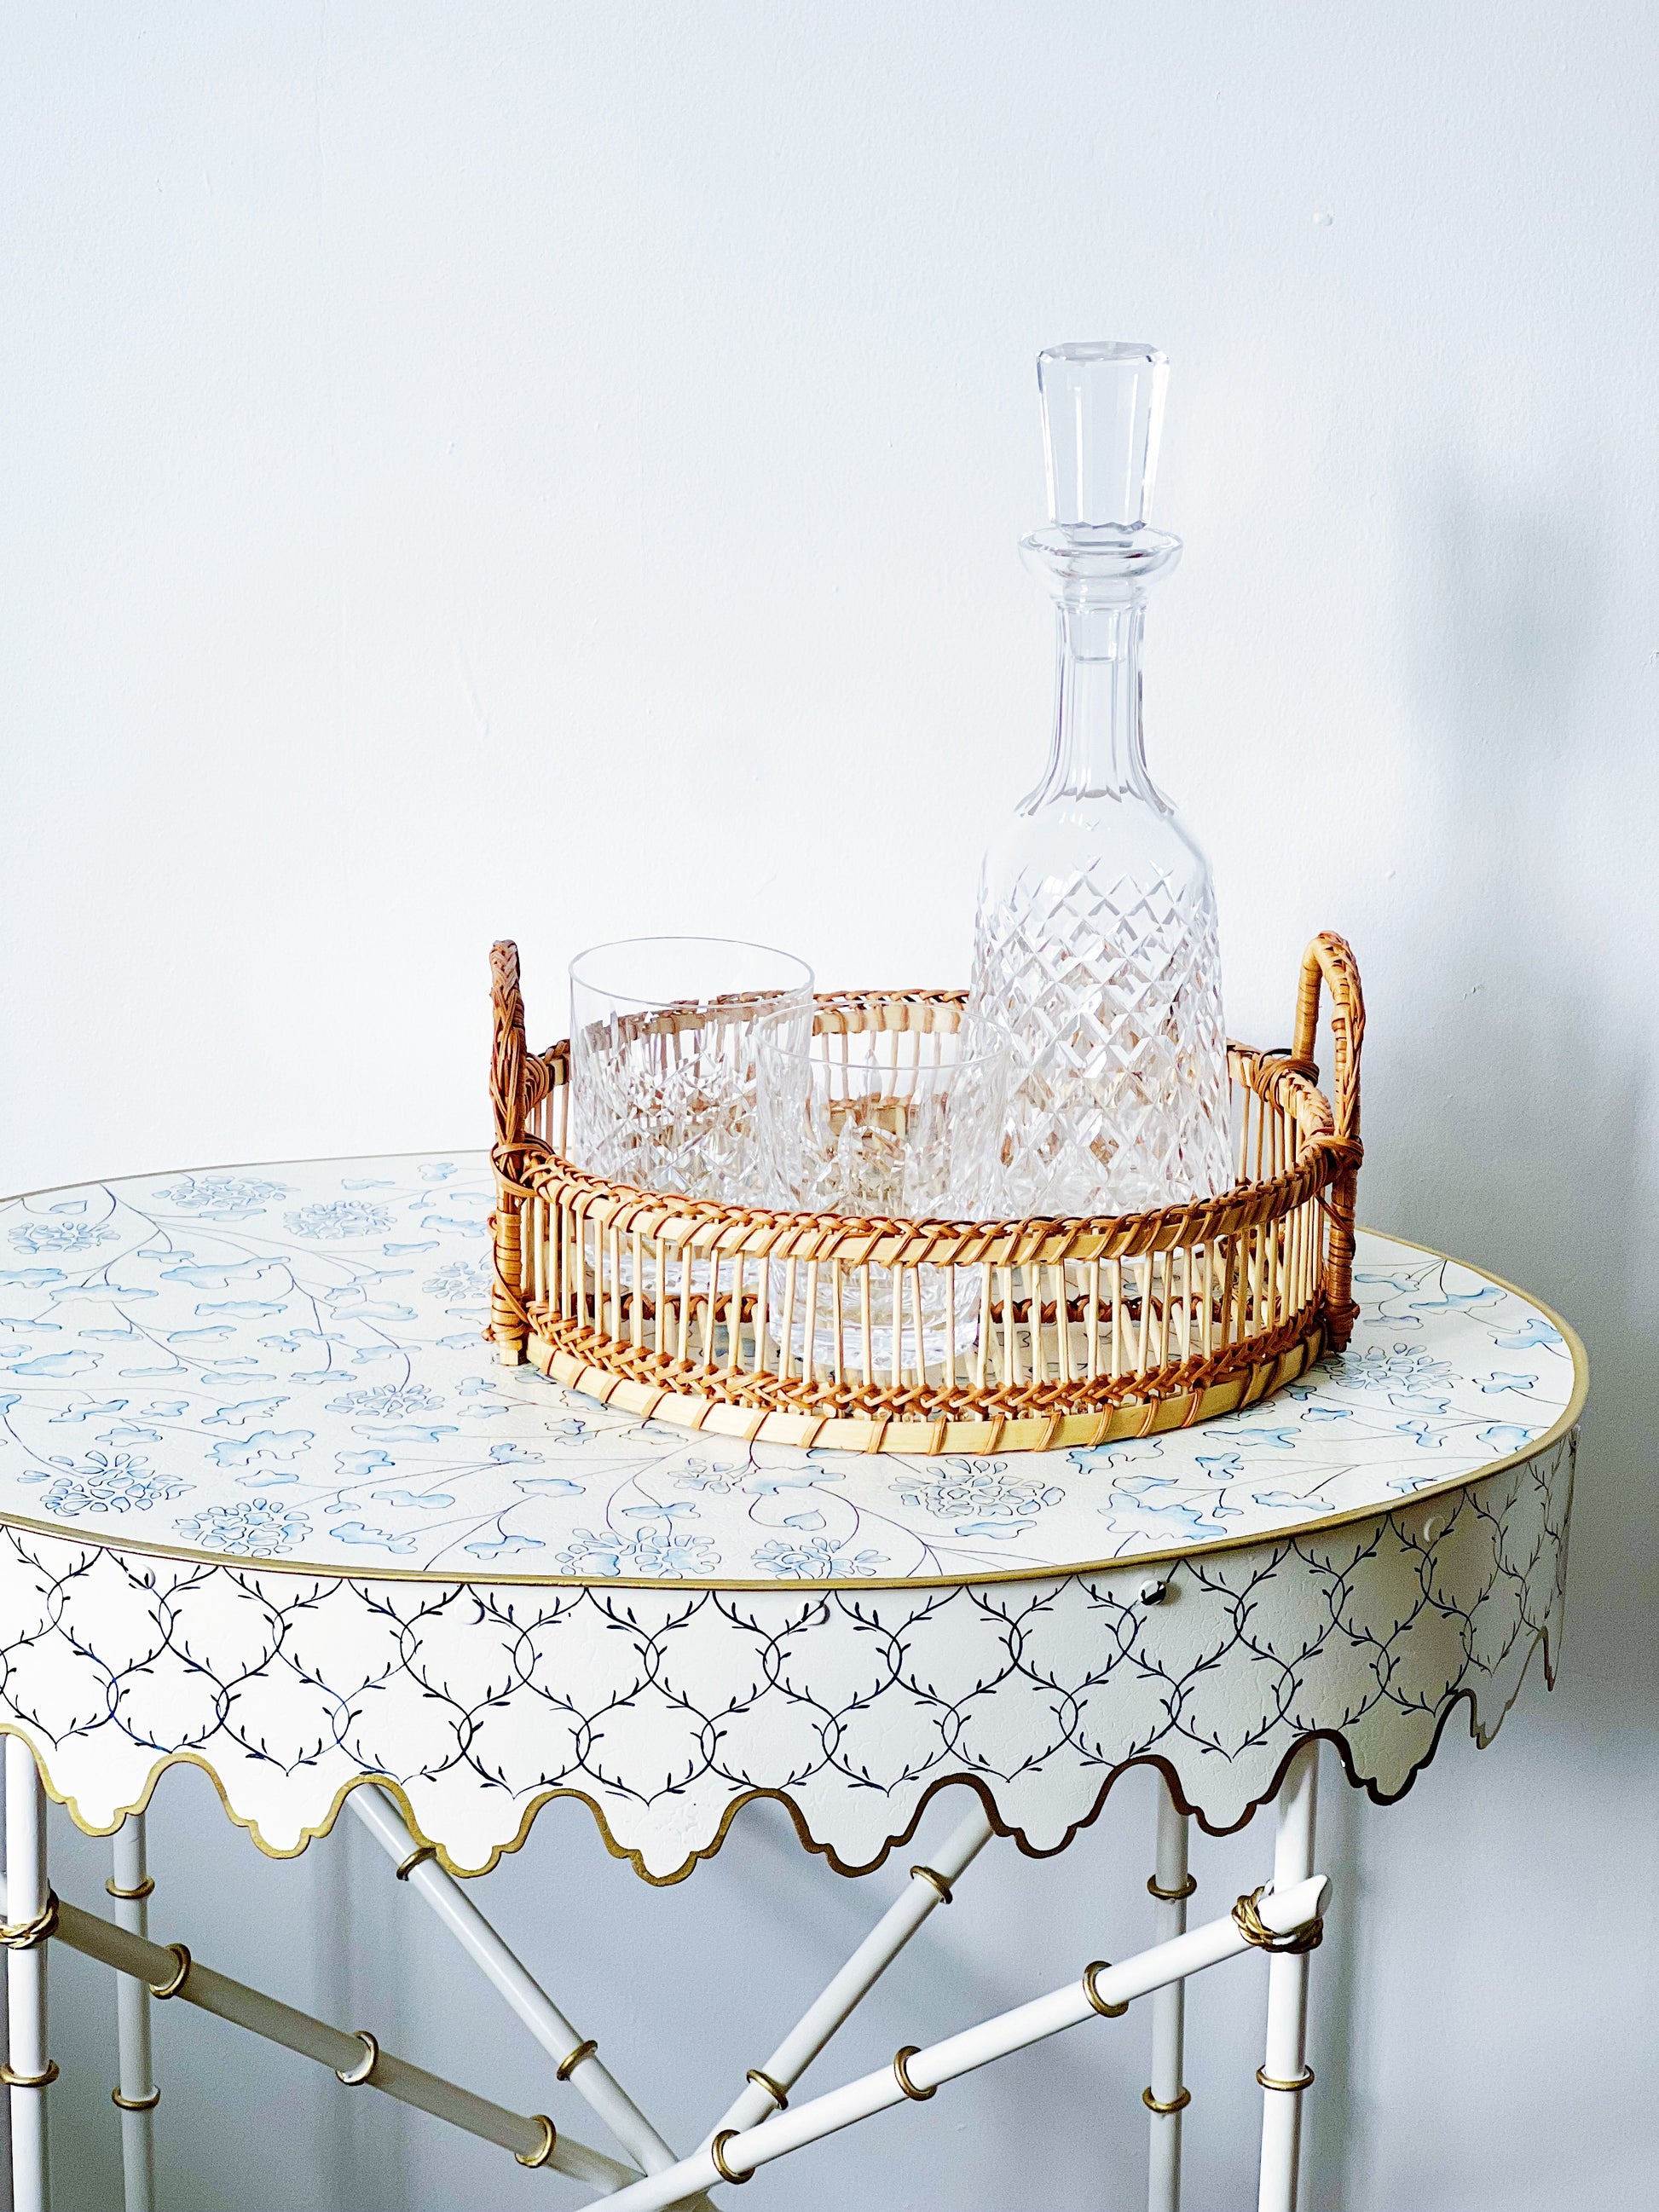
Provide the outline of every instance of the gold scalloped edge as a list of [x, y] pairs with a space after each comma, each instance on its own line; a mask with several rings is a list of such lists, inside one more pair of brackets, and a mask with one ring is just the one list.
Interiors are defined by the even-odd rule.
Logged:
[[455, 1864], [443, 1846], [421, 1831], [403, 1786], [386, 1775], [365, 1772], [338, 1790], [322, 1823], [304, 1829], [294, 1846], [276, 1846], [264, 1838], [255, 1819], [237, 1813], [214, 1765], [194, 1752], [170, 1753], [152, 1766], [139, 1796], [104, 1826], [84, 1820], [74, 1798], [55, 1789], [32, 1737], [15, 1723], [0, 1723], [0, 1737], [15, 1736], [28, 1746], [46, 1793], [88, 1837], [112, 1836], [130, 1814], [145, 1813], [161, 1775], [173, 1766], [194, 1765], [209, 1775], [229, 1821], [244, 1831], [264, 1856], [293, 1859], [332, 1829], [352, 1790], [372, 1784], [392, 1796], [415, 1841], [432, 1850], [441, 1865], [457, 1879], [477, 1879], [492, 1872], [503, 1856], [522, 1849], [541, 1810], [559, 1799], [574, 1799], [591, 1812], [606, 1850], [653, 1887], [676, 1887], [723, 1848], [737, 1816], [750, 1803], [771, 1799], [787, 1812], [802, 1847], [844, 1878], [857, 1879], [877, 1870], [911, 1841], [934, 1797], [946, 1789], [965, 1787], [976, 1794], [993, 1831], [1033, 1860], [1056, 1856], [1098, 1820], [1116, 1783], [1136, 1767], [1160, 1771], [1176, 1808], [1212, 1837], [1237, 1833], [1277, 1796], [1292, 1758], [1308, 1741], [1327, 1741], [1336, 1752], [1347, 1782], [1380, 1807], [1399, 1802], [1437, 1756], [1453, 1713], [1467, 1703], [1470, 1738], [1480, 1750], [1489, 1749], [1523, 1687], [1534, 1653], [1541, 1650], [1546, 1688], [1553, 1692], [1557, 1676], [1556, 1640], [1548, 1621], [1536, 1628], [1510, 1694], [1489, 1725], [1481, 1720], [1478, 1692], [1465, 1686], [1450, 1694], [1435, 1724], [1429, 1745], [1397, 1790], [1387, 1792], [1359, 1771], [1344, 1732], [1323, 1728], [1306, 1731], [1285, 1751], [1267, 1788], [1231, 1822], [1212, 1822], [1196, 1802], [1188, 1800], [1175, 1767], [1160, 1754], [1139, 1753], [1109, 1768], [1089, 1810], [1069, 1826], [1055, 1844], [1036, 1846], [1019, 1827], [1004, 1823], [988, 1785], [977, 1776], [962, 1772], [938, 1777], [922, 1792], [905, 1827], [889, 1837], [869, 1861], [853, 1864], [812, 1835], [805, 1815], [787, 1792], [766, 1787], [745, 1790], [726, 1807], [710, 1843], [695, 1850], [671, 1875], [653, 1875], [643, 1863], [643, 1853], [617, 1842], [600, 1804], [584, 1790], [558, 1786], [540, 1793], [527, 1805], [514, 1836], [492, 1849], [482, 1866]]

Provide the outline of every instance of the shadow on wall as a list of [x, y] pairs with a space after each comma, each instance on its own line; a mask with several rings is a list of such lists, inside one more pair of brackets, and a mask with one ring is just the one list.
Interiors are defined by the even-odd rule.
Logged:
[[[1416, 888], [1393, 923], [1392, 1001], [1376, 1004], [1367, 1081], [1362, 1218], [1488, 1266], [1555, 1305], [1587, 1340], [1595, 1375], [1589, 1447], [1580, 1459], [1560, 1690], [1510, 1723], [1545, 1735], [1544, 1759], [1571, 1757], [1571, 1747], [1651, 1730], [1659, 1673], [1648, 1623], [1659, 1613], [1659, 1551], [1650, 1521], [1624, 1506], [1654, 1462], [1643, 1390], [1649, 1345], [1639, 1272], [1653, 1213], [1644, 1146], [1652, 1047], [1587, 945], [1592, 929], [1585, 893], [1599, 856], [1575, 838], [1571, 799], [1606, 589], [1601, 515], [1583, 492], [1536, 504], [1454, 479], [1428, 511], [1413, 497], [1407, 538], [1430, 556], [1407, 587], [1418, 709], [1418, 849], [1398, 872]], [[1345, 1944], [1320, 1997], [1328, 2090], [1312, 2110], [1322, 2212], [1372, 2204], [1391, 2155], [1368, 2135], [1352, 1959], [1376, 1957], [1379, 1931], [1366, 1925], [1363, 1820], [1330, 1802], [1326, 1797], [1330, 1856], [1345, 1891]], [[1519, 2111], [1533, 2085], [1514, 2081], [1513, 2143], [1492, 2169], [1534, 2158], [1537, 2129]], [[1518, 1876], [1528, 1847], [1523, 1830], [1514, 1839]]]
[[1595, 1364], [1593, 1451], [1582, 1471], [1574, 1521], [1570, 1698], [1598, 1684], [1597, 1720], [1614, 1717], [1602, 1698], [1648, 1701], [1653, 1686], [1631, 1668], [1630, 1607], [1659, 1599], [1659, 1550], [1608, 1509], [1628, 1477], [1645, 1477], [1648, 1459], [1635, 1396], [1647, 1352], [1642, 1258], [1654, 1209], [1645, 1153], [1653, 1045], [1587, 945], [1589, 874], [1602, 857], [1575, 842], [1569, 811], [1605, 585], [1597, 550], [1604, 532], [1593, 500], [1522, 507], [1462, 486], [1441, 498], [1423, 636], [1424, 832], [1441, 847], [1424, 877], [1437, 894], [1407, 921], [1414, 999], [1389, 1018], [1389, 1080], [1378, 1087], [1371, 1200], [1407, 1234], [1458, 1250], [1536, 1291], [1585, 1334]]

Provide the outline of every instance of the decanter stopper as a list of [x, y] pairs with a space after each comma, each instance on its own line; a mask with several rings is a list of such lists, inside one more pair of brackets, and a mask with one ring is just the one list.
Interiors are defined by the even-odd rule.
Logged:
[[1057, 606], [1057, 707], [1047, 771], [988, 848], [981, 878], [969, 1014], [1000, 1024], [1013, 1040], [1003, 1210], [1017, 1214], [1103, 1215], [1180, 1203], [1226, 1187], [1231, 1173], [1214, 899], [1206, 859], [1146, 769], [1139, 656], [1147, 586], [1178, 558], [1181, 544], [1148, 524], [1167, 372], [1164, 356], [1142, 344], [1098, 343], [1054, 347], [1038, 357], [1051, 523], [1022, 541], [1022, 555]]
[[1063, 528], [1135, 529], [1148, 523], [1168, 377], [1167, 357], [1146, 345], [1097, 342], [1052, 348], [1039, 356], [1037, 367], [1047, 471], [1050, 522]]

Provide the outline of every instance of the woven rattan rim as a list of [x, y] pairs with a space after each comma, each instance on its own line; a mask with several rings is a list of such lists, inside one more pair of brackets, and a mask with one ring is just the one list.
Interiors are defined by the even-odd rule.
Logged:
[[[865, 1246], [886, 1266], [925, 1259], [978, 1264], [992, 1251], [1011, 1247], [1018, 1264], [1044, 1260], [1054, 1245], [1064, 1243], [1066, 1258], [1131, 1256], [1232, 1231], [1273, 1216], [1315, 1194], [1328, 1178], [1313, 1158], [1357, 1169], [1364, 1154], [1358, 1140], [1328, 1133], [1313, 1138], [1302, 1161], [1278, 1176], [1234, 1186], [1208, 1199], [1139, 1213], [977, 1220], [868, 1218], [783, 1212], [664, 1194], [591, 1174], [524, 1130], [499, 1139], [491, 1156], [509, 1195], [535, 1195], [547, 1178], [524, 1179], [525, 1170], [543, 1165], [556, 1170], [558, 1183], [602, 1207], [605, 1225], [653, 1233], [689, 1223], [688, 1248], [696, 1255], [752, 1249], [757, 1232], [785, 1231], [785, 1242], [767, 1247], [771, 1256], [822, 1256], [830, 1245]], [[562, 1039], [543, 1054], [525, 1054], [524, 1100], [526, 1111], [568, 1079], [569, 1043]], [[1316, 1070], [1311, 1060], [1232, 1044], [1229, 1051], [1316, 1089]], [[827, 994], [840, 1006], [852, 1000], [962, 1006], [967, 994], [960, 990]]]
[[[1230, 1045], [1229, 1070], [1246, 1111], [1238, 1181], [1215, 1196], [1139, 1213], [990, 1221], [852, 1218], [684, 1198], [612, 1180], [575, 1166], [561, 1150], [569, 1045], [527, 1051], [516, 945], [503, 940], [492, 951], [496, 1177], [491, 1334], [507, 1364], [528, 1359], [556, 1382], [638, 1417], [750, 1443], [927, 1455], [1081, 1448], [1190, 1426], [1262, 1401], [1348, 1340], [1356, 1315], [1351, 1285], [1364, 1009], [1356, 963], [1346, 942], [1328, 933], [1313, 940], [1301, 966], [1292, 1047], [1280, 1054]], [[959, 1021], [965, 993], [917, 990], [820, 994], [819, 1025], [873, 1028], [914, 1036]], [[926, 1350], [919, 1284], [923, 1268], [950, 1279], [953, 1315], [977, 1298], [977, 1360]], [[1318, 1092], [1314, 1053], [1322, 987], [1329, 991], [1335, 1052], [1334, 1105]], [[843, 1322], [834, 1315], [848, 1269], [862, 1281], [862, 1350], [843, 1364]], [[878, 1279], [896, 1301], [890, 1362], [872, 1352], [870, 1285]], [[818, 1335], [820, 1275], [827, 1267], [834, 1352], [827, 1362]], [[805, 1283], [805, 1342], [792, 1336], [797, 1285]], [[770, 1279], [785, 1274], [782, 1319], [767, 1306]], [[910, 1354], [904, 1357], [906, 1285], [914, 1306]], [[1256, 1114], [1256, 1169], [1250, 1174], [1249, 1109]]]

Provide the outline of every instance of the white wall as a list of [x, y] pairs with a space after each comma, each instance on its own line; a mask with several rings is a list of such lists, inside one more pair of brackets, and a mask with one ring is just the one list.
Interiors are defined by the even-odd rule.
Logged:
[[[102, 4], [11, 8], [0, 27], [4, 593], [3, 1187], [178, 1164], [482, 1140], [486, 945], [519, 936], [538, 1032], [555, 1031], [568, 955], [618, 931], [692, 927], [787, 939], [833, 981], [960, 976], [979, 844], [1040, 759], [1048, 709], [1048, 619], [1012, 550], [1042, 511], [1032, 356], [1043, 343], [1099, 334], [1155, 339], [1176, 363], [1158, 517], [1190, 544], [1149, 626], [1152, 753], [1216, 858], [1234, 1030], [1282, 1033], [1297, 949], [1319, 925], [1352, 936], [1369, 986], [1366, 1218], [1520, 1278], [1582, 1325], [1596, 1366], [1560, 1690], [1532, 1680], [1489, 1755], [1454, 1735], [1407, 1801], [1377, 1811], [1326, 1771], [1326, 1843], [1342, 1899], [1316, 1974], [1318, 2212], [1546, 2212], [1659, 2203], [1653, 1455], [1656, 696], [1656, 14], [1638, 0], [1290, 4]], [[902, 1877], [838, 1883], [763, 1809], [684, 1887], [647, 1891], [562, 1806], [489, 1886], [501, 1920], [675, 2133], [690, 2136]], [[226, 1824], [204, 1778], [175, 1773], [153, 1820], [165, 1934], [529, 2109], [539, 2075], [354, 1832], [273, 1866]], [[171, 2008], [159, 2023], [167, 2209], [528, 2206], [550, 2184]], [[1085, 2209], [1140, 2196], [1140, 2029], [1058, 2045], [761, 2177], [745, 2206]], [[1143, 1939], [1151, 1793], [1133, 1778], [1070, 1855], [1042, 1866], [994, 1853], [884, 1991], [827, 2079]], [[1191, 2212], [1253, 2203], [1255, 1969], [1194, 2000]], [[71, 1960], [58, 1976], [60, 2211], [118, 2202], [101, 1981]], [[1261, 1877], [1261, 1828], [1197, 1853], [1211, 1897]], [[94, 1888], [102, 1850], [60, 1832], [65, 1892]]]

